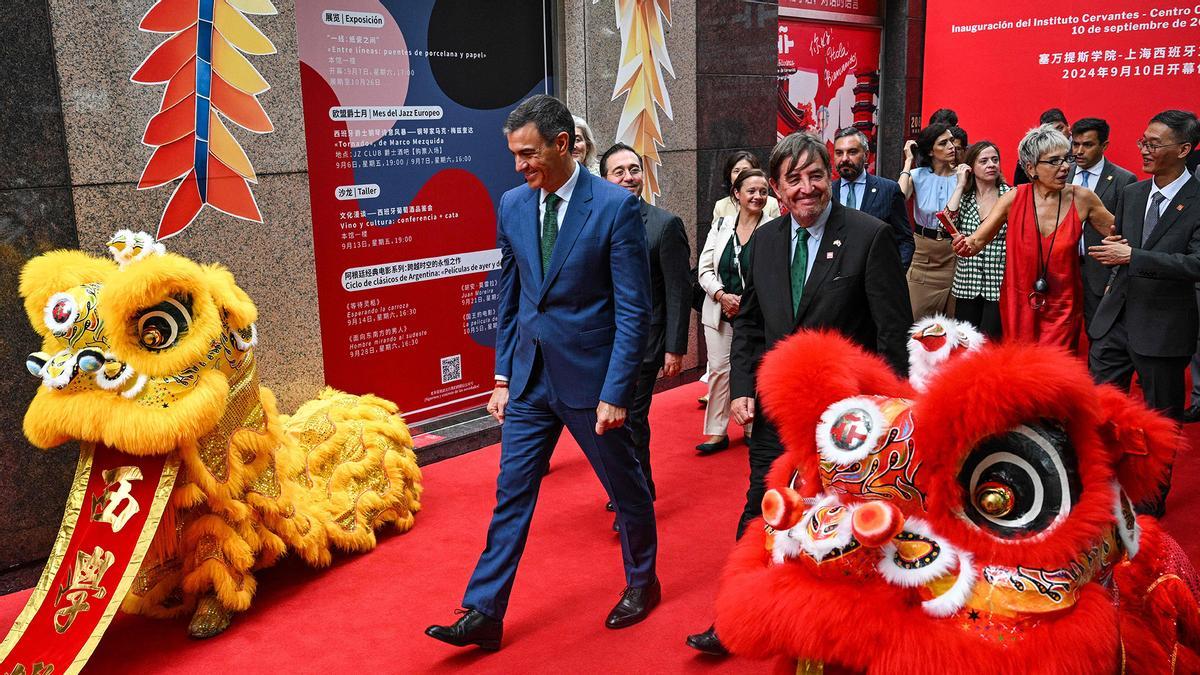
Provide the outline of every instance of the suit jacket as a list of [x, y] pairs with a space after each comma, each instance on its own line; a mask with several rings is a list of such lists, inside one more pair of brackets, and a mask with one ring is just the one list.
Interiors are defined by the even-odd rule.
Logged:
[[557, 396], [570, 408], [594, 408], [600, 400], [625, 408], [631, 403], [650, 323], [650, 280], [646, 238], [636, 198], [627, 191], [580, 168], [577, 184], [565, 210], [547, 273], [542, 273], [538, 209], [540, 192], [521, 185], [501, 195], [496, 237], [501, 254], [496, 360], [496, 375], [509, 377], [511, 397], [519, 398], [526, 388], [538, 353]]
[[[1135, 175], [1122, 167], [1116, 165], [1106, 158], [1103, 170], [1100, 175], [1090, 187], [1100, 198], [1106, 209], [1115, 215], [1120, 195], [1127, 186], [1135, 181]], [[1085, 292], [1092, 296], [1094, 302], [1098, 302], [1111, 275], [1112, 270], [1085, 254], [1082, 261], [1083, 284]], [[1086, 247], [1098, 245], [1103, 237], [1092, 227], [1086, 225], [1083, 229], [1083, 237]], [[1067, 178], [1067, 184], [1073, 183], [1078, 168], [1072, 165]]]
[[641, 200], [640, 211], [645, 228], [649, 257], [652, 307], [648, 338], [643, 363], [662, 366], [665, 353], [682, 354], [687, 352], [691, 306], [690, 248], [682, 221], [679, 216]]
[[718, 269], [721, 257], [736, 229], [737, 219], [736, 214], [731, 217], [721, 217], [713, 222], [698, 259], [697, 270], [699, 284], [704, 291], [704, 297], [701, 309], [701, 324], [719, 331], [722, 314], [721, 305], [715, 298], [717, 292], [723, 290], [723, 284]]
[[755, 236], [755, 249], [739, 311], [733, 322], [734, 331], [731, 352], [731, 395], [735, 398], [755, 395], [756, 371], [763, 352], [799, 329], [833, 328], [867, 349], [881, 355], [900, 375], [908, 372], [907, 333], [912, 318], [907, 285], [889, 226], [870, 215], [833, 203], [813, 268], [806, 279], [798, 314], [793, 313], [790, 285], [791, 214], [787, 214], [760, 227]]
[[1148, 204], [1152, 178], [1129, 185], [1121, 194], [1116, 213], [1116, 227], [1128, 240], [1132, 250], [1129, 264], [1117, 266], [1108, 291], [1100, 302], [1087, 333], [1095, 341], [1105, 336], [1120, 318], [1128, 333], [1128, 344], [1136, 354], [1153, 357], [1188, 357], [1196, 351], [1197, 333], [1200, 322], [1195, 293], [1195, 283], [1200, 281], [1200, 181], [1188, 180], [1163, 212], [1148, 241], [1142, 243], [1145, 212]]
[[[859, 210], [889, 224], [898, 248], [903, 269], [907, 270], [911, 262], [915, 249], [913, 229], [908, 217], [904, 196], [897, 182], [867, 173], [865, 193], [859, 196]], [[833, 199], [840, 204], [840, 190], [843, 179], [833, 181]]]

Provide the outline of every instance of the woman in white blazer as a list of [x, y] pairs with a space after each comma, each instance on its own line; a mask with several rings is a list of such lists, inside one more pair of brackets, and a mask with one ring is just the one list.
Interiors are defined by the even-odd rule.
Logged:
[[[744, 169], [734, 178], [731, 199], [739, 206], [734, 215], [721, 218], [713, 222], [698, 261], [698, 280], [706, 295], [701, 314], [708, 355], [708, 392], [704, 426], [705, 440], [696, 447], [702, 455], [728, 448], [730, 350], [733, 332], [730, 321], [739, 309], [744, 277], [741, 270], [749, 269], [754, 231], [771, 218], [764, 212], [770, 198], [766, 175], [760, 169]], [[751, 425], [747, 425], [744, 432], [751, 434]]]

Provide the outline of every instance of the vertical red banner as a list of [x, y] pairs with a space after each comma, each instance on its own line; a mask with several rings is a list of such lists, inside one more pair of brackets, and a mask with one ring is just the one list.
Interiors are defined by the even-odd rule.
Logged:
[[795, 131], [810, 132], [825, 140], [831, 148], [837, 130], [853, 126], [862, 131], [874, 147], [878, 124], [879, 63], [881, 32], [879, 28], [830, 24], [780, 18], [779, 23], [778, 52], [778, 104], [777, 132], [780, 138]]

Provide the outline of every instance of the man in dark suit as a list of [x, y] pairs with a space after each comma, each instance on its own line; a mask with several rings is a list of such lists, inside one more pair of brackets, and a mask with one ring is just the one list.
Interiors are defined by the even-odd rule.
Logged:
[[[731, 412], [736, 424], [755, 423], [749, 447], [749, 486], [737, 529], [739, 539], [752, 520], [760, 516], [766, 473], [784, 449], [772, 419], [756, 414], [756, 372], [763, 353], [800, 329], [834, 329], [869, 350], [877, 353], [902, 376], [908, 374], [907, 332], [911, 322], [911, 308], [904, 274], [890, 226], [876, 218], [833, 202], [830, 153], [820, 139], [806, 133], [793, 133], [775, 145], [769, 160], [770, 182], [785, 215], [761, 226], [755, 235], [755, 255], [747, 272], [739, 311], [733, 320], [731, 359]], [[725, 653], [713, 626], [705, 632], [688, 636], [687, 645], [712, 655]]]
[[634, 149], [623, 143], [617, 143], [607, 150], [599, 161], [599, 170], [603, 178], [630, 191], [639, 201], [649, 251], [652, 306], [648, 340], [627, 422], [632, 432], [636, 455], [644, 473], [652, 498], [656, 496], [650, 461], [650, 430], [648, 417], [655, 383], [660, 369], [665, 377], [677, 375], [681, 369], [683, 357], [687, 350], [691, 304], [690, 250], [682, 220], [676, 215], [640, 199], [643, 181], [642, 161]]
[[655, 569], [657, 538], [653, 506], [625, 418], [632, 401], [650, 321], [650, 278], [645, 232], [634, 196], [591, 174], [571, 157], [575, 122], [566, 105], [551, 96], [537, 95], [516, 106], [503, 127], [517, 169], [528, 183], [503, 194], [498, 211], [497, 242], [501, 253], [496, 358], [496, 385], [487, 408], [502, 425], [500, 468], [497, 484], [497, 501], [484, 549], [466, 590], [463, 616], [450, 626], [431, 625], [425, 633], [448, 644], [500, 648], [502, 621], [528, 532], [542, 476], [564, 425], [582, 449], [616, 508], [627, 586], [605, 623], [610, 628], [622, 628], [642, 620], [659, 601], [661, 592]]
[[840, 178], [833, 182], [832, 194], [835, 202], [851, 208], [857, 209], [889, 224], [897, 245], [903, 269], [907, 270], [911, 262], [915, 248], [913, 230], [908, 218], [904, 197], [897, 182], [870, 174], [866, 170], [868, 151], [868, 140], [862, 132], [852, 126], [839, 131], [835, 136], [834, 149], [834, 164]]
[[[1106, 159], [1105, 152], [1109, 144], [1110, 128], [1106, 121], [1096, 118], [1083, 118], [1076, 121], [1071, 128], [1072, 150], [1075, 160], [1067, 178], [1068, 183], [1079, 185], [1095, 192], [1107, 210], [1115, 215], [1119, 198], [1125, 187], [1135, 181], [1134, 174]], [[1086, 247], [1100, 245], [1102, 237], [1094, 228], [1085, 226], [1081, 243], [1081, 256], [1085, 323], [1089, 325], [1102, 296], [1112, 270], [1086, 255]]]
[[[1153, 178], [1132, 184], [1122, 192], [1116, 215], [1116, 234], [1089, 248], [1089, 254], [1101, 263], [1117, 269], [1087, 331], [1092, 342], [1089, 354], [1089, 368], [1097, 381], [1127, 388], [1135, 371], [1148, 405], [1180, 420], [1185, 398], [1185, 368], [1196, 347], [1200, 320], [1194, 286], [1200, 279], [1200, 185], [1186, 170], [1186, 158], [1200, 137], [1200, 123], [1191, 111], [1167, 110], [1153, 117], [1139, 142], [1145, 172]], [[1167, 497], [1164, 489], [1163, 500], [1148, 510], [1161, 512]]]

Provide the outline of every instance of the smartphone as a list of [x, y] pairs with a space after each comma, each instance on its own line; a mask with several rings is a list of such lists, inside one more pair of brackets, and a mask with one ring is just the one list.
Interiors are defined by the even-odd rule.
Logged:
[[936, 213], [936, 217], [948, 233], [953, 236], [960, 234], [952, 221], [943, 210]]

